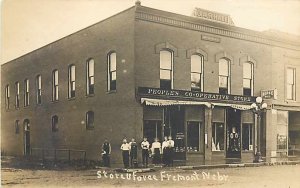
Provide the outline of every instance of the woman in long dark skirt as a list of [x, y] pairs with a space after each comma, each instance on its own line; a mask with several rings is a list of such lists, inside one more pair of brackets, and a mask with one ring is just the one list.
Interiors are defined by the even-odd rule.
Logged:
[[152, 149], [153, 159], [153, 164], [160, 164], [161, 160], [161, 144], [158, 139], [159, 138], [155, 138], [155, 140], [152, 144], [151, 151]]

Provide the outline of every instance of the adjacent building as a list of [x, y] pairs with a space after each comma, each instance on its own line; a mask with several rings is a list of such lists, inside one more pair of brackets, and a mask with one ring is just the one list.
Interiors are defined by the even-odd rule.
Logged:
[[[48, 151], [47, 155], [53, 155], [49, 150], [59, 149], [86, 150], [86, 159], [99, 160], [102, 144], [106, 137], [112, 144], [112, 163], [121, 163], [120, 146], [123, 138], [135, 138], [140, 142], [145, 135], [151, 143], [156, 137], [162, 140], [164, 136], [172, 136], [175, 142], [175, 159], [189, 163], [223, 163], [227, 159], [239, 159], [246, 162], [253, 160], [258, 143], [265, 160], [299, 155], [300, 139], [300, 38], [276, 31], [257, 32], [235, 26], [229, 15], [196, 8], [192, 16], [186, 16], [142, 6], [138, 0], [136, 5], [118, 14], [2, 65], [2, 100], [1, 145], [3, 154], [19, 156], [26, 155], [39, 155], [40, 148]], [[268, 105], [261, 117], [260, 136], [257, 136], [257, 116], [253, 113], [251, 105], [259, 95]]]

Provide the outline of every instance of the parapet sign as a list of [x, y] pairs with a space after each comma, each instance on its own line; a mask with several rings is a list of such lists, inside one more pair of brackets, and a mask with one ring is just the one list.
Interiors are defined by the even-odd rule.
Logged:
[[198, 17], [213, 21], [222, 23], [230, 25], [234, 25], [234, 23], [230, 15], [214, 12], [199, 8], [195, 8], [192, 15], [196, 17]]

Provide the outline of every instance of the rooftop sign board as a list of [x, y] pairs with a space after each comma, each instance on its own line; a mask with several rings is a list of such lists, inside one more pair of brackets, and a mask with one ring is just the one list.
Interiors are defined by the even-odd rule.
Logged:
[[230, 25], [234, 25], [234, 23], [232, 19], [229, 15], [221, 13], [210, 11], [204, 9], [198, 8], [196, 7], [194, 10], [192, 15], [196, 17], [197, 17], [212, 21], [226, 24]]

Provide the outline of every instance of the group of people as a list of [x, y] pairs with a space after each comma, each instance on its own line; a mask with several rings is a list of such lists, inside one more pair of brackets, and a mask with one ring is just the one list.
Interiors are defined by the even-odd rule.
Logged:
[[[173, 166], [174, 146], [174, 141], [173, 141], [171, 136], [167, 137], [164, 137], [164, 142], [160, 143], [158, 138], [155, 138], [153, 144], [152, 142], [151, 146], [146, 137], [143, 138], [143, 140], [140, 145], [141, 146], [142, 154], [142, 159], [143, 167], [148, 167], [148, 161], [149, 157], [152, 157], [152, 163], [154, 164], [158, 164], [162, 163], [166, 166]], [[135, 168], [138, 166], [138, 145], [133, 137], [130, 142], [127, 142], [127, 139], [123, 139], [123, 142], [120, 148], [122, 152], [123, 163], [125, 168], [128, 168], [130, 162], [130, 167]], [[107, 139], [105, 139], [105, 141], [102, 146], [102, 158], [104, 166], [109, 167], [110, 165], [110, 160], [111, 146]]]

